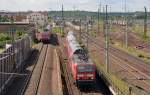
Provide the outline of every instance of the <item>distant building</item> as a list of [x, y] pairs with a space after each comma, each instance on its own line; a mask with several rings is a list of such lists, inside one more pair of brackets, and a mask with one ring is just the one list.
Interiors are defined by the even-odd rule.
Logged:
[[9, 21], [12, 20], [16, 22], [21, 22], [25, 20], [26, 18], [26, 14], [27, 16], [28, 12], [12, 12], [4, 11], [0, 11], [0, 19], [1, 17], [9, 20]]
[[[15, 14], [11, 12], [1, 11], [0, 12], [0, 18], [3, 23], [2, 17], [4, 20], [5, 18], [4, 22], [5, 22], [8, 21], [7, 22], [11, 20], [11, 19], [15, 19]], [[8, 20], [6, 20], [6, 19], [7, 19]]]
[[32, 11], [24, 12], [11, 12], [2, 10], [2, 12], [0, 9], [0, 20], [1, 22], [1, 18], [6, 19], [8, 20], [4, 22], [9, 22], [13, 20], [15, 22], [29, 22], [34, 23], [39, 25], [43, 25], [42, 26], [48, 23], [48, 13], [46, 12], [36, 12]]
[[28, 22], [34, 23], [38, 25], [41, 25], [42, 26], [47, 24], [48, 22], [48, 13], [44, 12], [31, 12], [33, 13], [29, 13], [26, 18]]

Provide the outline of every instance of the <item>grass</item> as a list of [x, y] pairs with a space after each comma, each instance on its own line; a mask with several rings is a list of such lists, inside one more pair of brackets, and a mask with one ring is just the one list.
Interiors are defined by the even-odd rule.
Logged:
[[5, 48], [5, 44], [11, 41], [11, 37], [6, 33], [0, 33], [0, 47], [1, 49]]
[[108, 82], [111, 83], [113, 83], [111, 84], [115, 86], [113, 87], [116, 87], [120, 90], [118, 91], [122, 91], [120, 92], [124, 94], [122, 95], [129, 95], [129, 89], [128, 84], [117, 76], [111, 73], [109, 74], [107, 73], [105, 68], [107, 67], [102, 63], [100, 63], [97, 53], [93, 53], [95, 52], [91, 53], [90, 54], [97, 67], [97, 69], [101, 71], [102, 73], [103, 71], [103, 74]]
[[111, 28], [111, 32], [116, 32], [120, 31], [119, 28], [115, 27], [117, 26], [112, 25]]
[[1, 54], [4, 50], [5, 49], [0, 48], [0, 52]]
[[[0, 33], [0, 49], [6, 48], [5, 47], [6, 43], [11, 43], [12, 37], [10, 35], [10, 33], [9, 35], [6, 31], [5, 33]], [[27, 35], [23, 29], [18, 29], [17, 28], [16, 33], [13, 34], [17, 34], [13, 37], [15, 37], [14, 40], [16, 41], [20, 39], [21, 39]]]
[[17, 38], [15, 39], [21, 39], [27, 35], [28, 34], [24, 32], [26, 31], [18, 30], [17, 29], [16, 34]]
[[64, 31], [60, 28], [62, 27], [54, 27], [53, 30], [54, 33], [57, 33], [60, 34], [63, 38], [65, 34]]
[[[133, 85], [130, 85], [126, 80], [121, 78], [121, 76], [117, 75], [114, 74], [110, 71], [109, 75], [106, 70], [106, 66], [103, 61], [102, 63], [97, 52], [90, 52], [90, 56], [96, 65], [97, 69], [102, 73], [104, 77], [107, 81], [108, 82], [112, 85], [115, 87], [113, 88], [115, 88], [121, 92], [122, 93], [118, 95], [130, 95], [130, 93], [129, 88], [132, 87], [132, 94], [139, 95], [144, 95], [142, 91], [141, 93], [141, 90], [137, 88]], [[142, 57], [144, 56], [142, 55], [138, 55]], [[150, 60], [150, 57], [149, 58]]]
[[144, 41], [150, 41], [150, 35], [148, 34], [150, 30], [150, 25], [147, 26], [148, 33], [147, 34], [145, 38], [144, 35], [144, 26], [136, 24], [132, 27], [132, 31], [138, 34], [138, 35], [141, 40], [142, 41], [146, 42]]
[[103, 28], [104, 21], [102, 20], [99, 21], [100, 27], [101, 28]]
[[96, 33], [98, 32], [92, 31], [88, 33], [93, 37], [97, 37], [98, 34]]
[[61, 33], [62, 32], [61, 27], [54, 27], [53, 30], [53, 32], [57, 33]]
[[130, 47], [126, 48], [123, 44], [119, 43], [118, 43], [114, 45], [116, 48], [120, 48], [119, 49], [124, 51], [128, 53], [129, 54], [134, 55], [132, 56], [138, 57], [146, 61], [150, 61], [150, 55], [148, 55], [143, 52], [132, 47]]

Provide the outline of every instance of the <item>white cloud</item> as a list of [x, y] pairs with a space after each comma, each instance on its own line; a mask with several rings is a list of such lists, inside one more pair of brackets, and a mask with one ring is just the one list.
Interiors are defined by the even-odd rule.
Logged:
[[[2, 0], [0, 4], [0, 10], [8, 10], [13, 11], [30, 10], [51, 10], [49, 9], [54, 10], [61, 10], [61, 5], [64, 4], [64, 9], [67, 10], [72, 10], [74, 5], [75, 7], [76, 5], [76, 9], [93, 11], [97, 11], [98, 4], [99, 0]], [[137, 10], [143, 10], [144, 6], [147, 6], [147, 8], [150, 8], [149, 5], [150, 5], [150, 1], [148, 0], [127, 0], [127, 4], [128, 10], [134, 11]], [[122, 11], [123, 5], [125, 0], [101, 0], [103, 4], [107, 4], [111, 5], [112, 11]]]
[[132, 1], [130, 5], [129, 3], [129, 7], [132, 9], [136, 9], [135, 8], [140, 11], [143, 11], [144, 10], [144, 6], [147, 6], [145, 7], [150, 8], [149, 5], [150, 5], [150, 1], [148, 0], [130, 0]]

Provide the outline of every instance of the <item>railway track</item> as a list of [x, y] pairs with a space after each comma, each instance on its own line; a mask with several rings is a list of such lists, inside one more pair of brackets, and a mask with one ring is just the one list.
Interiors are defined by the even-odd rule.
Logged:
[[80, 91], [77, 89], [73, 83], [73, 81], [70, 75], [70, 74], [67, 63], [69, 62], [65, 61], [67, 62], [64, 61], [65, 57], [61, 56], [63, 55], [67, 57], [66, 52], [65, 54], [66, 49], [65, 51], [64, 47], [60, 48], [62, 49], [59, 48], [58, 52], [59, 50], [59, 55], [61, 63], [61, 68], [65, 78], [67, 88], [68, 94], [69, 95], [82, 95]]
[[[80, 89], [76, 87], [76, 85], [72, 83], [74, 82], [70, 73], [69, 68], [67, 64], [67, 63], [64, 62], [60, 64], [62, 64], [63, 73], [65, 74], [65, 79], [67, 82], [68, 95], [100, 95], [102, 95], [97, 93], [95, 94], [95, 92], [88, 92], [90, 91], [86, 92], [80, 91]], [[61, 59], [62, 59], [62, 58], [61, 57]]]
[[[110, 57], [112, 57], [113, 62], [110, 63], [114, 65], [112, 66], [117, 65], [113, 63], [117, 63], [118, 66], [121, 67], [121, 70], [126, 71], [127, 71], [126, 74], [124, 75], [127, 75], [127, 72], [129, 73], [128, 76], [131, 76], [131, 79], [128, 79], [131, 81], [132, 79], [132, 83], [136, 84], [140, 84], [143, 88], [144, 89], [147, 91], [149, 91], [150, 83], [149, 78], [150, 80], [149, 71], [149, 63], [146, 62], [142, 60], [135, 57], [132, 57], [132, 56], [119, 50], [120, 49], [113, 48], [115, 47], [110, 46]], [[82, 36], [88, 38], [91, 42], [95, 44], [96, 48], [101, 49], [99, 50], [105, 51], [105, 48], [103, 42], [102, 43], [98, 43], [98, 41], [96, 40], [93, 39], [95, 38], [92, 38], [87, 35], [82, 34]], [[127, 79], [126, 76], [124, 76], [126, 80]], [[104, 51], [103, 54], [104, 56]], [[131, 56], [131, 58], [129, 57]], [[132, 78], [133, 76], [133, 80]], [[135, 81], [136, 79], [136, 83]], [[142, 65], [143, 64], [145, 65]]]
[[59, 76], [60, 76], [59, 74], [60, 72], [58, 71], [59, 67], [57, 68], [58, 65], [56, 64], [59, 64], [59, 61], [57, 61], [57, 57], [59, 57], [54, 55], [56, 55], [56, 51], [54, 51], [54, 47], [53, 49], [51, 45], [49, 45], [48, 48], [48, 50], [45, 63], [44, 64], [44, 65], [41, 78], [40, 83], [38, 89], [37, 95], [62, 95], [62, 93], [61, 89], [58, 89], [62, 86], [60, 86], [61, 84], [61, 80], [58, 80]]
[[37, 84], [36, 91], [35, 95], [39, 95], [39, 89], [41, 85], [40, 85], [43, 73], [44, 69], [44, 65], [47, 63], [45, 61], [48, 54], [48, 50], [49, 46], [48, 45], [44, 46], [46, 47], [46, 53], [44, 55], [44, 60], [40, 70], [39, 69], [39, 73], [37, 73], [41, 76], [37, 79]]
[[83, 95], [83, 93], [73, 84], [74, 82], [72, 78], [70, 70], [67, 64], [69, 62], [67, 61], [63, 60], [67, 58], [67, 50], [66, 50], [64, 42], [66, 41], [63, 41], [64, 39], [63, 40], [59, 39], [59, 41], [61, 44], [61, 45], [58, 51], [59, 51], [59, 55], [61, 60], [60, 59], [61, 63], [61, 66], [65, 79], [67, 87], [68, 93], [68, 95]]
[[40, 81], [43, 68], [45, 59], [47, 52], [48, 45], [43, 45], [40, 51], [40, 54], [38, 58], [41, 58], [38, 60], [37, 58], [35, 65], [34, 63], [34, 67], [33, 67], [32, 71], [27, 79], [26, 84], [25, 82], [24, 89], [22, 91], [21, 95], [37, 95], [37, 93]]
[[[105, 88], [101, 87], [103, 88], [100, 87], [99, 89], [99, 85], [104, 85], [97, 82], [96, 84], [95, 82], [94, 88], [91, 88], [95, 90], [90, 91], [86, 90], [87, 91], [82, 91], [82, 90], [76, 87], [77, 86], [72, 83], [75, 81], [73, 81], [70, 70], [69, 71], [69, 66], [67, 65], [68, 61], [65, 61], [63, 60], [67, 58], [67, 50], [66, 50], [64, 42], [66, 41], [62, 41], [65, 39], [61, 40], [63, 39], [59, 39], [59, 41], [61, 45], [59, 49], [59, 54], [61, 61], [61, 67], [63, 70], [64, 76], [65, 74], [65, 80], [67, 84], [68, 94], [69, 95], [110, 95], [109, 90]], [[95, 89], [98, 89], [97, 92]], [[103, 89], [103, 90], [100, 89], [104, 88]]]
[[32, 68], [31, 67], [31, 72], [27, 78], [25, 80], [25, 84], [24, 82], [23, 88], [20, 95], [24, 95], [26, 89], [29, 83], [31, 77], [36, 66], [36, 64], [41, 53], [43, 48], [43, 44], [41, 44], [38, 48], [37, 50], [39, 50], [39, 55], [38, 55]]
[[[12, 84], [15, 84], [13, 85], [12, 86], [11, 91], [9, 89], [8, 92], [10, 91], [10, 93], [8, 95], [62, 95], [61, 79], [60, 78], [59, 73], [60, 75], [59, 66], [59, 59], [57, 55], [56, 50], [54, 53], [55, 47], [56, 49], [55, 45], [51, 44], [40, 44], [36, 47], [35, 48], [35, 52], [30, 55], [31, 56], [26, 63], [27, 67], [26, 65], [22, 73], [26, 73], [24, 74], [18, 74], [21, 75], [17, 78], [24, 78], [24, 79], [21, 79], [19, 84], [21, 85], [15, 85], [19, 83], [18, 82], [16, 79], [16, 82]], [[12, 91], [13, 93], [13, 94], [11, 93]], [[24, 77], [25, 76], [26, 76], [25, 78]], [[4, 94], [6, 95], [8, 94]], [[56, 80], [57, 79], [59, 80]], [[14, 90], [16, 91], [13, 91]], [[57, 90], [59, 91], [56, 91]]]

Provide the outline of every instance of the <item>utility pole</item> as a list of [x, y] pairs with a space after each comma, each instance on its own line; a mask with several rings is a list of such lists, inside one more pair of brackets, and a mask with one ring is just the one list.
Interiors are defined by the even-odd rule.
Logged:
[[75, 16], [75, 12], [76, 8], [75, 5], [73, 7], [74, 13], [73, 17], [74, 15], [74, 21], [76, 17]]
[[12, 26], [10, 30], [11, 34], [12, 42], [11, 41], [12, 46], [12, 50], [13, 58], [13, 68], [15, 68], [16, 67], [15, 62], [16, 62], [15, 55], [15, 37], [14, 32], [16, 32], [16, 30], [14, 26], [14, 18], [12, 18], [12, 23], [11, 21]]
[[100, 19], [101, 7], [101, 1], [98, 7], [98, 33], [100, 33], [100, 21], [99, 23]]
[[145, 11], [144, 22], [144, 38], [146, 38], [147, 34], [147, 9], [148, 8], [144, 7]]
[[[87, 35], [89, 35], [88, 25], [88, 21], [86, 17], [86, 31]], [[88, 37], [87, 38], [87, 50], [88, 48]]]
[[105, 23], [106, 25], [105, 18], [105, 6], [103, 6], [103, 34], [105, 38]]
[[80, 18], [80, 33], [79, 37], [80, 35], [79, 39], [81, 42], [81, 36], [82, 28], [81, 30], [82, 26], [82, 23]]
[[63, 34], [64, 30], [64, 23], [65, 25], [64, 20], [64, 12], [63, 3], [62, 5], [62, 23], [61, 27], [62, 27], [61, 31]]
[[106, 5], [106, 9], [105, 18], [105, 56], [106, 68], [108, 74], [109, 72], [109, 39], [108, 26], [108, 11], [107, 11], [108, 9], [108, 5]]
[[[125, 21], [124, 19], [125, 27], [125, 45], [127, 49], [128, 46], [128, 22], [126, 14], [125, 17]], [[125, 15], [127, 12], [126, 13], [127, 9], [126, 11], [127, 6], [126, 8], [127, 4], [126, 6], [126, 0], [125, 1]]]

